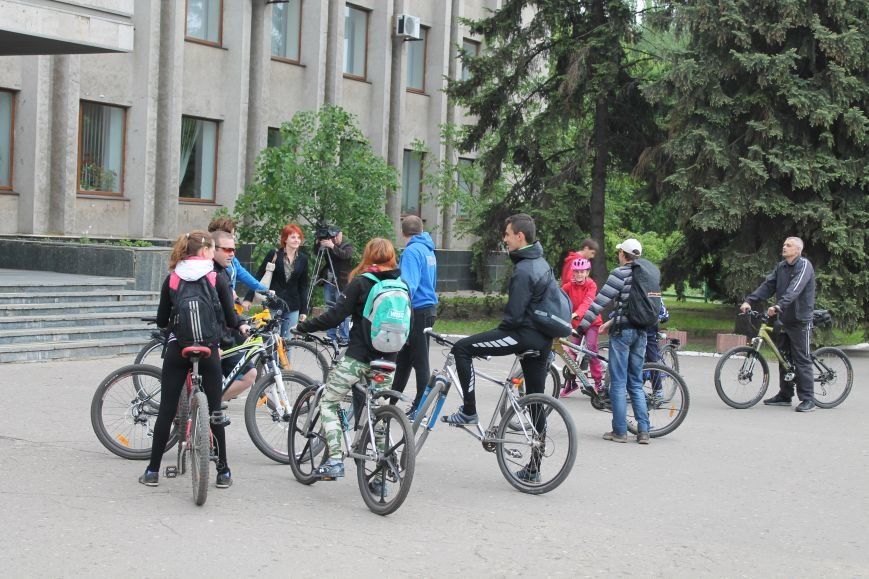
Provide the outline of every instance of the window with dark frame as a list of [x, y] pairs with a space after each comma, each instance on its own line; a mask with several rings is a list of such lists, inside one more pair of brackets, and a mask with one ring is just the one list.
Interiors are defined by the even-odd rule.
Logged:
[[420, 215], [420, 201], [422, 189], [422, 171], [424, 158], [424, 154], [416, 151], [404, 149], [402, 180], [401, 214], [405, 215], [409, 214]]
[[267, 147], [280, 147], [283, 143], [283, 138], [281, 134], [280, 128], [272, 127], [268, 127], [267, 140]]
[[182, 116], [179, 197], [185, 200], [206, 201], [213, 202], [215, 197], [217, 165], [218, 131], [218, 122], [194, 117]]
[[0, 89], [0, 190], [12, 190], [13, 149], [14, 145], [14, 93], [6, 90]]
[[[469, 39], [463, 39], [462, 48], [468, 57], [475, 57], [479, 55], [480, 43]], [[467, 66], [465, 66], [464, 59], [462, 59], [461, 67], [462, 65], [460, 79], [464, 81], [470, 79], [470, 72]]]
[[126, 108], [87, 101], [81, 101], [80, 108], [78, 163], [78, 194], [122, 194], [124, 181], [125, 123]]
[[364, 80], [367, 76], [367, 62], [368, 22], [369, 14], [366, 10], [347, 4], [345, 8], [344, 64], [343, 71], [346, 76]]
[[409, 40], [407, 43], [407, 69], [406, 90], [411, 92], [424, 93], [425, 89], [425, 76], [426, 68], [428, 28], [422, 26], [420, 30], [421, 40]]
[[222, 21], [223, 11], [222, 0], [186, 0], [186, 21], [185, 38], [196, 41], [219, 46], [222, 42]]
[[290, 0], [272, 5], [272, 44], [271, 51], [272, 57], [294, 63], [300, 63], [302, 0]]

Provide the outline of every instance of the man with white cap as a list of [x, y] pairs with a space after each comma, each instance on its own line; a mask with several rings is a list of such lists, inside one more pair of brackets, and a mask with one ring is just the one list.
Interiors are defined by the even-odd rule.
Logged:
[[630, 393], [631, 403], [638, 426], [637, 443], [649, 444], [649, 418], [643, 386], [642, 371], [647, 340], [646, 328], [657, 322], [657, 317], [660, 307], [660, 271], [647, 260], [641, 259], [642, 245], [637, 239], [629, 238], [616, 246], [620, 265], [611, 272], [605, 284], [585, 314], [579, 328], [584, 331], [593, 323], [598, 314], [612, 302], [616, 301], [611, 330], [609, 367], [611, 382], [609, 394], [613, 414], [611, 431], [604, 434], [603, 438], [615, 442], [627, 442], [627, 404], [626, 395]]

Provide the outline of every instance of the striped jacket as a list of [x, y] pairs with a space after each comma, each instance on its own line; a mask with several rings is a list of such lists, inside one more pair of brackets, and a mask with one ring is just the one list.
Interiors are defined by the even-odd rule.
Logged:
[[745, 301], [754, 302], [769, 299], [774, 293], [777, 297], [777, 303], [775, 307], [779, 310], [780, 321], [785, 324], [811, 321], [813, 317], [813, 311], [815, 303], [815, 276], [812, 264], [805, 257], [798, 257], [793, 264], [788, 264], [786, 260], [782, 260], [757, 289], [747, 297]]
[[615, 300], [618, 306], [613, 319], [613, 328], [615, 329], [631, 325], [623, 315], [621, 305], [627, 301], [630, 291], [632, 279], [632, 268], [630, 264], [624, 264], [612, 270], [606, 282], [597, 295], [594, 301], [589, 307], [582, 319], [579, 327], [583, 332], [590, 327], [602, 310]]

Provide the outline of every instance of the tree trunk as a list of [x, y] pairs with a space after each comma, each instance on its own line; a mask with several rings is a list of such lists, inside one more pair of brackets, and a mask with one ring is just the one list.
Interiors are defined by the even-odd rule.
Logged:
[[602, 287], [606, 280], [608, 274], [606, 262], [606, 249], [604, 233], [605, 199], [608, 163], [609, 159], [608, 101], [606, 96], [600, 96], [597, 101], [595, 108], [594, 131], [594, 162], [592, 170], [592, 182], [590, 200], [590, 228], [591, 236], [599, 245], [599, 249], [593, 263], [592, 275], [598, 286]]

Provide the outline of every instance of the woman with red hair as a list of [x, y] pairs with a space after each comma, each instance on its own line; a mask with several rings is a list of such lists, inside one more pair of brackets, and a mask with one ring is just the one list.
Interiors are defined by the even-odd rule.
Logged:
[[[366, 244], [361, 263], [349, 274], [349, 283], [335, 305], [323, 314], [309, 321], [299, 324], [297, 330], [303, 333], [309, 333], [334, 327], [348, 316], [353, 316], [347, 351], [337, 366], [330, 372], [320, 403], [321, 419], [328, 447], [329, 459], [314, 472], [323, 480], [333, 480], [344, 476], [343, 455], [341, 445], [342, 430], [338, 412], [339, 404], [354, 384], [361, 380], [366, 380], [370, 372], [370, 362], [376, 359], [396, 360], [397, 353], [387, 354], [374, 350], [365, 334], [367, 325], [363, 321], [363, 312], [369, 293], [376, 283], [367, 274], [371, 274], [378, 280], [399, 279], [400, 273], [397, 264], [395, 249], [389, 240], [375, 237]], [[388, 493], [381, 480], [375, 479], [370, 484], [372, 491]], [[393, 376], [390, 372], [382, 383], [378, 384], [378, 390], [391, 388]]]
[[[256, 275], [256, 279], [261, 279], [270, 263], [274, 265], [270, 287], [279, 297], [287, 302], [289, 310], [285, 315], [281, 328], [281, 334], [285, 339], [290, 337], [289, 330], [299, 322], [305, 319], [308, 306], [307, 302], [308, 288], [308, 256], [299, 250], [305, 238], [302, 230], [297, 224], [289, 223], [282, 229], [280, 239], [280, 247], [269, 252], [264, 259]], [[248, 302], [253, 299], [254, 293], [251, 289], [245, 298]]]

